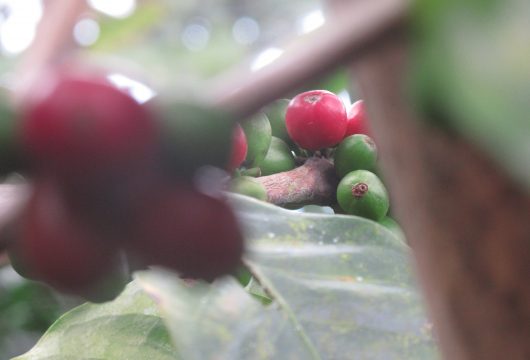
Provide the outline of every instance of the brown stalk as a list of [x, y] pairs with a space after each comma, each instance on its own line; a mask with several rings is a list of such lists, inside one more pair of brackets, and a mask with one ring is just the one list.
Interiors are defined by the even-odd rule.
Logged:
[[326, 205], [331, 205], [335, 203], [335, 197], [337, 185], [339, 181], [335, 173], [333, 164], [328, 159], [312, 157], [308, 159], [305, 164], [290, 171], [256, 178], [257, 181], [264, 185], [267, 190], [268, 201], [274, 204], [285, 207], [292, 208], [298, 207], [309, 204]]

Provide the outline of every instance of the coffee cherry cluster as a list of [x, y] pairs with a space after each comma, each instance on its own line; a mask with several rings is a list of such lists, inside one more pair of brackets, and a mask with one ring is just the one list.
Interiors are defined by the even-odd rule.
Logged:
[[[163, 266], [178, 271], [183, 277], [210, 280], [233, 271], [239, 266], [243, 250], [243, 240], [235, 215], [215, 188], [198, 188], [202, 166], [209, 165], [229, 169], [236, 168], [247, 155], [245, 133], [229, 118], [215, 110], [193, 105], [159, 101], [141, 104], [98, 74], [55, 70], [35, 86], [33, 95], [24, 105], [15, 119], [2, 118], [3, 122], [14, 121], [11, 142], [14, 138], [13, 157], [22, 160], [3, 172], [17, 171], [25, 173], [29, 179], [29, 198], [9, 224], [3, 228], [0, 243], [6, 244], [12, 264], [23, 276], [45, 282], [62, 291], [83, 296], [93, 301], [104, 301], [114, 298], [128, 280], [129, 271], [153, 265]], [[231, 138], [235, 145], [230, 158]]]
[[336, 194], [337, 211], [366, 218], [386, 224], [395, 222], [387, 216], [389, 205], [388, 193], [383, 183], [377, 175], [377, 148], [371, 137], [363, 100], [358, 100], [347, 110], [339, 97], [328, 91], [314, 90], [299, 94], [291, 100], [281, 99], [268, 106], [258, 115], [245, 124], [243, 129], [245, 133], [250, 156], [239, 162], [240, 170], [237, 174], [246, 176], [236, 176], [232, 182], [232, 191], [248, 195], [263, 200], [267, 200], [267, 192], [259, 182], [255, 181], [252, 177], [269, 175], [288, 171], [303, 163], [305, 159], [314, 156], [324, 157], [333, 162], [339, 182]]

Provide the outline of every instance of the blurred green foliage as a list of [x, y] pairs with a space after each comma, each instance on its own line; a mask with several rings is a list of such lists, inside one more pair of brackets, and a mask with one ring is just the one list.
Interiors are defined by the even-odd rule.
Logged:
[[26, 280], [17, 275], [10, 266], [4, 266], [0, 271], [0, 354], [5, 358], [19, 354], [26, 349], [30, 348], [47, 328], [63, 313], [70, 308], [80, 303], [80, 300], [62, 296], [47, 286], [36, 282]]
[[[140, 2], [134, 14], [124, 19], [104, 18], [99, 19], [101, 31], [98, 41], [86, 51], [92, 55], [110, 56], [118, 61], [133, 62], [148, 73], [148, 78], [156, 84], [181, 88], [192, 88], [199, 92], [205, 80], [224, 71], [242, 61], [246, 61], [265, 48], [272, 46], [282, 46], [284, 39], [295, 36], [300, 22], [303, 16], [321, 7], [321, 1], [313, 0], [295, 0], [287, 2], [279, 0], [269, 0], [262, 2], [251, 2], [239, 0], [172, 1], [168, 0], [145, 0]], [[238, 42], [233, 35], [233, 27], [236, 21], [243, 17], [252, 19], [259, 26], [259, 35], [256, 40], [247, 44]], [[183, 38], [186, 30], [189, 25], [198, 25], [208, 33], [206, 43], [196, 48], [187, 47]]]
[[522, 0], [497, 1], [493, 0], [483, 1], [470, 0], [458, 1], [425, 0], [416, 2], [414, 14], [414, 49], [412, 70], [414, 74], [413, 90], [419, 105], [436, 124], [455, 130], [479, 146], [517, 180], [530, 189], [530, 124], [527, 117], [530, 112], [530, 41], [528, 43], [530, 3]]
[[192, 360], [215, 359], [389, 359], [426, 360], [439, 358], [436, 347], [409, 264], [409, 250], [395, 234], [377, 223], [360, 217], [294, 212], [241, 195], [230, 195], [229, 200], [238, 213], [246, 237], [248, 249], [245, 265], [253, 274], [243, 270], [236, 274], [238, 281], [231, 277], [220, 278], [212, 283], [183, 280], [173, 273], [159, 269], [137, 272], [134, 280], [116, 300], [103, 304], [84, 304], [65, 314], [49, 329], [36, 346], [15, 360], [56, 359], [72, 359], [81, 354], [88, 359], [181, 359]]

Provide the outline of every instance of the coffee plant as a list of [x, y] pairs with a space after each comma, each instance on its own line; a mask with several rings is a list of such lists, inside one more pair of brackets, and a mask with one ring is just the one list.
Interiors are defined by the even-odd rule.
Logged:
[[240, 124], [224, 113], [198, 104], [186, 104], [157, 98], [142, 105], [99, 75], [101, 71], [81, 72], [56, 70], [46, 74], [39, 90], [16, 115], [2, 119], [14, 123], [11, 137], [2, 146], [14, 149], [3, 172], [16, 171], [24, 174], [29, 195], [2, 230], [2, 243], [14, 268], [23, 277], [44, 283], [61, 292], [82, 297], [89, 302], [63, 315], [44, 335], [37, 345], [18, 360], [55, 356], [63, 359], [74, 356], [136, 359], [211, 358], [220, 354], [222, 358], [326, 357], [339, 358], [346, 353], [389, 355], [420, 359], [434, 355], [429, 323], [425, 320], [407, 265], [408, 249], [398, 225], [387, 216], [389, 205], [387, 192], [377, 173], [375, 141], [361, 133], [346, 134], [348, 121], [346, 107], [333, 92], [317, 90], [298, 95], [291, 100], [279, 99]]
[[[234, 1], [98, 0], [0, 0], [0, 359], [437, 359], [455, 359], [530, 359], [529, 236], [530, 232], [528, 90], [528, 1], [498, 1], [306, 0], [251, 2]], [[424, 296], [420, 298], [415, 283], [420, 283]], [[428, 305], [429, 321], [422, 305]]]

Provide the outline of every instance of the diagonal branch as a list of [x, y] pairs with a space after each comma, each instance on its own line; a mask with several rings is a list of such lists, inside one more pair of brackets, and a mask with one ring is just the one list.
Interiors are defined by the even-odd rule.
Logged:
[[206, 95], [211, 102], [222, 106], [238, 116], [243, 118], [255, 112], [263, 106], [304, 84], [308, 80], [323, 75], [334, 68], [359, 56], [404, 21], [409, 9], [409, 0], [363, 0], [345, 3], [340, 13], [330, 18], [322, 28], [299, 39], [275, 61], [258, 71], [251, 72], [248, 66], [240, 67], [216, 80], [209, 88], [213, 89]]
[[39, 24], [35, 38], [31, 46], [24, 55], [17, 69], [17, 87], [14, 93], [14, 102], [19, 103], [26, 97], [32, 86], [35, 80], [46, 67], [55, 62], [63, 56], [67, 47], [72, 42], [72, 29], [79, 16], [86, 8], [86, 1], [82, 0], [55, 0], [46, 2], [42, 19]]

